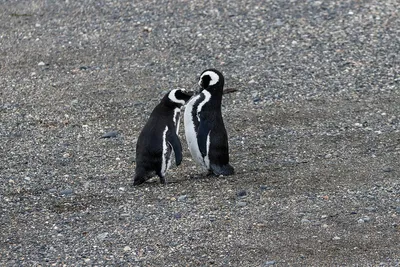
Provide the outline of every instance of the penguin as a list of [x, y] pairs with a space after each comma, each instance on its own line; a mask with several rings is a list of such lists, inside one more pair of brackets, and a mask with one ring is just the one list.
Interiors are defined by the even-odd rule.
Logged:
[[155, 175], [158, 175], [162, 184], [166, 184], [165, 175], [171, 164], [172, 159], [171, 155], [174, 151], [176, 166], [180, 165], [182, 158], [182, 148], [180, 140], [178, 136], [181, 108], [192, 96], [193, 92], [187, 92], [183, 89], [175, 89], [168, 92], [154, 109], [142, 130], [138, 138], [136, 146], [136, 165], [133, 185], [140, 185]]
[[200, 91], [197, 95], [193, 96], [186, 105], [184, 115], [185, 134], [190, 153], [195, 161], [205, 170], [210, 174], [218, 176], [222, 175], [226, 176], [234, 174], [234, 169], [229, 163], [229, 157], [228, 136], [224, 124], [221, 109], [224, 81], [224, 77], [221, 72], [215, 69], [208, 69], [203, 71], [199, 79]]

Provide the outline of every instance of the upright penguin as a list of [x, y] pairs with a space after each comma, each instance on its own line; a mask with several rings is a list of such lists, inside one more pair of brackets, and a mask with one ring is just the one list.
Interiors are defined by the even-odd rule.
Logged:
[[133, 185], [140, 185], [148, 179], [155, 175], [159, 175], [161, 184], [165, 184], [165, 176], [166, 172], [170, 166], [172, 160], [171, 155], [173, 150], [175, 156], [176, 166], [180, 165], [182, 158], [182, 147], [178, 136], [181, 107], [191, 98], [192, 93], [187, 92], [183, 89], [175, 89], [168, 92], [154, 109], [139, 136], [136, 146], [136, 167]]
[[215, 69], [206, 69], [201, 75], [199, 81], [200, 89], [200, 93], [195, 96], [187, 103], [184, 114], [185, 134], [190, 152], [195, 161], [204, 169], [216, 175], [233, 175], [234, 169], [229, 163], [229, 154], [228, 139], [222, 116], [221, 109], [224, 81], [224, 77], [221, 72]]

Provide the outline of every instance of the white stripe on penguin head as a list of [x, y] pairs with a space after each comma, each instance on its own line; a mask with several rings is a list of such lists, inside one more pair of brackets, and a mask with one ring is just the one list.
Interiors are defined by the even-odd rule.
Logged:
[[216, 72], [212, 71], [207, 71], [203, 73], [200, 78], [198, 84], [201, 86], [202, 81], [203, 77], [208, 75], [208, 77], [209, 75], [211, 79], [209, 85], [210, 86], [215, 85], [219, 80], [219, 76]]
[[172, 89], [168, 95], [168, 97], [172, 102], [184, 105], [185, 103], [185, 101], [181, 99], [177, 99], [175, 94], [178, 90], [179, 91], [183, 89], [174, 89], [173, 91]]

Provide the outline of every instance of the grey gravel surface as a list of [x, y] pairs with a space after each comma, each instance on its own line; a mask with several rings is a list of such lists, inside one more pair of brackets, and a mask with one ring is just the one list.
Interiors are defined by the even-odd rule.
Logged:
[[[0, 266], [301, 266], [361, 265], [366, 266], [400, 266], [400, 4], [398, 0], [272, 1], [67, 1], [0, 1]], [[223, 113], [229, 137], [232, 164], [238, 173], [228, 177], [191, 178], [200, 172], [190, 158], [181, 129], [184, 158], [182, 165], [169, 171], [166, 186], [159, 185], [158, 179], [137, 188], [132, 187], [136, 138], [154, 106], [167, 90], [180, 87], [194, 89], [201, 70], [215, 67], [225, 74], [226, 86], [240, 90], [224, 96]]]

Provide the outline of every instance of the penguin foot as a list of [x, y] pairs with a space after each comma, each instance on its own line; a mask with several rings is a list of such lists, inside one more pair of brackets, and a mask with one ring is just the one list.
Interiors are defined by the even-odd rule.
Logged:
[[223, 166], [219, 165], [211, 164], [211, 168], [214, 175], [219, 176], [221, 175], [226, 176], [233, 175], [234, 173], [234, 169], [230, 164], [222, 165]]

